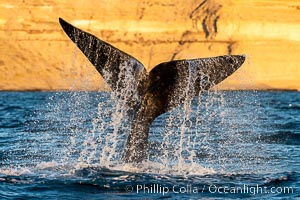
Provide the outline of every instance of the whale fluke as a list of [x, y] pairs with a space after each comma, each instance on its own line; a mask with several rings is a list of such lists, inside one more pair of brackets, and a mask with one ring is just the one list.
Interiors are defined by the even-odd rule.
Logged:
[[121, 101], [124, 101], [128, 107], [128, 113], [133, 116], [132, 130], [128, 137], [123, 158], [125, 162], [138, 163], [148, 158], [148, 134], [149, 128], [153, 120], [160, 115], [176, 107], [185, 101], [194, 97], [216, 85], [225, 79], [237, 70], [245, 62], [245, 55], [227, 55], [215, 57], [184, 60], [175, 60], [162, 63], [156, 66], [148, 73], [142, 64], [137, 59], [90, 34], [75, 27], [60, 18], [59, 21], [64, 31], [95, 67], [102, 76], [108, 85]]
[[69, 37], [77, 46], [88, 59], [95, 67], [96, 69], [102, 76], [108, 85], [116, 94], [120, 98], [122, 98], [123, 90], [128, 90], [127, 86], [129, 85], [126, 81], [130, 79], [130, 86], [134, 89], [130, 90], [136, 92], [135, 94], [126, 95], [126, 99], [128, 106], [132, 106], [141, 100], [144, 93], [145, 93], [144, 89], [147, 88], [143, 85], [147, 84], [147, 74], [146, 70], [142, 64], [138, 60], [126, 53], [101, 40], [96, 37], [73, 26], [67, 22], [60, 18], [59, 17], [59, 21], [62, 27], [65, 32]]

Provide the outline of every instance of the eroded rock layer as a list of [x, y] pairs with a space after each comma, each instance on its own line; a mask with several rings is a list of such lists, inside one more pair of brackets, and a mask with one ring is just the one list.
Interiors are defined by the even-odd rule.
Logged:
[[104, 89], [105, 85], [98, 73], [63, 32], [58, 22], [59, 16], [78, 27], [91, 33], [136, 57], [150, 70], [155, 64], [173, 59], [207, 57], [225, 54], [237, 54], [246, 53], [248, 61], [239, 71], [218, 87], [222, 89], [300, 89], [300, 1], [270, 0], [237, 1], [219, 0], [189, 0], [185, 1], [175, 0], [123, 0], [103, 1], [81, 0], [74, 1], [60, 0], [38, 0], [8, 1], [0, 0], [0, 90], [67, 90], [71, 89], [88, 90]]

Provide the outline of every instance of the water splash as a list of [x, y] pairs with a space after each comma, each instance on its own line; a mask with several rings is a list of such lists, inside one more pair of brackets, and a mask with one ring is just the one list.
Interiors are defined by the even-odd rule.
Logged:
[[[248, 143], [251, 136], [246, 134], [253, 133], [257, 125], [257, 117], [262, 115], [258, 111], [259, 105], [252, 94], [244, 93], [213, 91], [201, 93], [195, 99], [193, 94], [196, 77], [197, 66], [189, 65], [189, 78], [182, 88], [182, 94], [185, 100], [182, 105], [160, 116], [153, 122], [149, 133], [150, 151], [149, 160], [137, 168], [146, 171], [158, 171], [187, 174], [192, 172], [196, 173], [209, 172], [213, 169], [217, 171], [232, 171], [237, 164], [241, 170], [248, 171], [254, 163], [260, 162], [257, 152], [259, 147], [252, 143]], [[49, 101], [46, 111], [42, 109], [39, 111], [47, 122], [43, 123], [36, 120], [32, 126], [39, 127], [39, 123], [43, 124], [42, 131], [32, 134], [33, 142], [20, 145], [20, 151], [25, 150], [22, 154], [27, 156], [18, 158], [19, 162], [16, 166], [22, 166], [22, 159], [26, 158], [31, 160], [30, 164], [35, 167], [42, 162], [56, 162], [66, 166], [72, 165], [75, 169], [93, 166], [130, 170], [135, 167], [122, 162], [123, 149], [130, 131], [131, 121], [131, 111], [133, 102], [139, 98], [137, 92], [133, 73], [128, 65], [133, 65], [129, 62], [123, 64], [118, 79], [117, 87], [126, 88], [121, 90], [117, 89], [110, 93], [103, 92], [99, 93], [82, 92], [60, 93], [53, 94]], [[245, 104], [241, 100], [245, 98], [253, 98], [252, 110], [245, 113]], [[47, 149], [51, 143], [56, 147], [53, 151]], [[202, 80], [209, 82], [203, 73]]]
[[[150, 151], [161, 152], [154, 156], [151, 152], [148, 163], [144, 163], [143, 166], [154, 166], [150, 163], [157, 163], [166, 169], [185, 173], [186, 166], [213, 168], [219, 170], [226, 170], [238, 160], [245, 163], [250, 161], [243, 158], [245, 153], [241, 149], [237, 152], [229, 148], [236, 143], [245, 143], [246, 137], [235, 131], [245, 128], [252, 129], [249, 125], [255, 118], [250, 119], [249, 116], [243, 118], [248, 124], [244, 124], [241, 122], [230, 123], [227, 118], [239, 113], [238, 110], [230, 108], [232, 102], [227, 102], [228, 97], [224, 98], [228, 93], [213, 91], [198, 94], [198, 98], [193, 98], [194, 94], [194, 84], [197, 79], [195, 71], [198, 66], [189, 65], [189, 77], [188, 81], [183, 88], [182, 94], [185, 100], [181, 106], [160, 117], [153, 124], [153, 128], [149, 131], [155, 136], [149, 136], [150, 144]], [[67, 149], [65, 157], [69, 157], [75, 147], [81, 149], [77, 161], [76, 166], [92, 166], [97, 165], [110, 168], [125, 165], [122, 161], [122, 155], [126, 139], [129, 134], [130, 128], [130, 110], [133, 102], [139, 98], [135, 88], [133, 72], [131, 71], [132, 67], [127, 67], [132, 63], [124, 63], [121, 67], [121, 73], [119, 73], [117, 87], [126, 88], [121, 90], [117, 88], [106, 97], [99, 99], [97, 116], [92, 119], [92, 128], [86, 132], [81, 145], [75, 145], [76, 141], [80, 141], [79, 136], [77, 133], [70, 136], [69, 144], [72, 147]], [[241, 105], [238, 101], [239, 97], [232, 96], [233, 100], [237, 107]], [[203, 73], [202, 80], [209, 82]], [[227, 157], [233, 157], [237, 160], [228, 160]], [[160, 125], [165, 123], [165, 127]], [[158, 138], [154, 142], [153, 138]], [[157, 127], [156, 122], [160, 123]]]

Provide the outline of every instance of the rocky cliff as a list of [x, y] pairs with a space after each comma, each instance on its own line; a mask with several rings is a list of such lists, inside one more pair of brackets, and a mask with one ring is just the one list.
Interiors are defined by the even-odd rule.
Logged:
[[0, 0], [0, 90], [67, 90], [71, 89], [90, 90], [104, 89], [105, 85], [96, 71], [64, 33], [57, 20], [61, 17], [78, 27], [91, 33], [136, 57], [150, 70], [155, 64], [173, 59], [193, 58], [215, 56], [225, 54], [247, 54], [247, 61], [240, 70], [218, 87], [224, 89], [300, 89], [300, 2], [295, 0], [251, 0], [230, 1], [226, 0], [167, 0], [163, 1], [155, 0], [119, 0], [105, 1], [79, 0], [75, 1], [59, 0], [36, 0], [8, 1]]

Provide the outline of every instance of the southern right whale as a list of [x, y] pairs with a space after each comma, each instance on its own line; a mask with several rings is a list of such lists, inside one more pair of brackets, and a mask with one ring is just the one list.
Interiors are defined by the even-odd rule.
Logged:
[[77, 46], [99, 72], [120, 101], [122, 101], [127, 108], [127, 113], [133, 118], [131, 132], [128, 136], [123, 157], [124, 161], [128, 163], [140, 163], [148, 158], [148, 134], [149, 128], [154, 119], [160, 115], [170, 110], [216, 85], [225, 79], [233, 73], [245, 62], [245, 55], [227, 55], [215, 57], [184, 60], [174, 60], [162, 63], [156, 66], [148, 73], [141, 62], [130, 55], [120, 50], [90, 34], [77, 28], [60, 18], [58, 19], [63, 29], [68, 36]]

